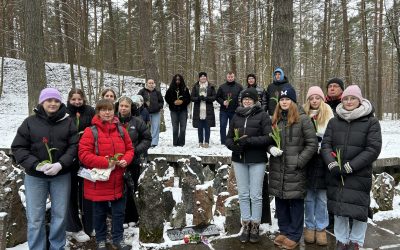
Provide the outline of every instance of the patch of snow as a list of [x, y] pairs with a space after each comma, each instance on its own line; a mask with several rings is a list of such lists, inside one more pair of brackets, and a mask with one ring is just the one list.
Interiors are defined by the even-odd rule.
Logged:
[[196, 185], [196, 190], [207, 190], [208, 188], [213, 186], [214, 181], [212, 180], [213, 181], [208, 181], [201, 185]]
[[0, 212], [0, 218], [5, 218], [3, 217], [7, 216], [7, 213], [5, 212]]

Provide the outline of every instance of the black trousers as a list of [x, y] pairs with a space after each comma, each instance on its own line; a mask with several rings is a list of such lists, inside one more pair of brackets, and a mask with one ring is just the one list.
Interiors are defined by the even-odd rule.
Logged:
[[[93, 218], [93, 204], [91, 200], [84, 199], [83, 192], [83, 184], [84, 186], [83, 178], [79, 177], [75, 171], [71, 175], [71, 188], [69, 204], [69, 208], [67, 212], [66, 219], [66, 230], [70, 232], [77, 232], [83, 229], [86, 234], [90, 235], [94, 229]], [[81, 212], [82, 222], [79, 216], [80, 210]]]
[[275, 196], [276, 212], [278, 221], [278, 225], [280, 233], [287, 236], [290, 239], [296, 242], [300, 241], [303, 232], [304, 218], [304, 199], [281, 199]]
[[128, 166], [126, 171], [129, 171], [131, 174], [134, 182], [134, 186], [133, 188], [126, 185], [125, 186], [127, 190], [127, 196], [125, 214], [125, 218], [124, 223], [135, 222], [136, 224], [139, 220], [139, 215], [134, 199], [135, 191], [137, 190], [138, 184], [138, 180], [141, 173], [141, 165], [138, 163], [133, 163], [132, 165]]

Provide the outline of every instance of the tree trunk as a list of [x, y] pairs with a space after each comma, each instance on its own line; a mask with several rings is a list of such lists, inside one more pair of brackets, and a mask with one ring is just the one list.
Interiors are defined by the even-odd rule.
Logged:
[[361, 14], [360, 12], [361, 18], [361, 23], [362, 41], [364, 57], [364, 80], [365, 85], [364, 92], [367, 99], [370, 99], [370, 86], [369, 77], [369, 58], [368, 39], [368, 35], [366, 23], [366, 19], [365, 0], [361, 0]]
[[289, 82], [291, 80], [294, 73], [294, 64], [293, 60], [294, 50], [294, 38], [293, 15], [293, 2], [284, 0], [275, 0], [274, 3], [273, 27], [272, 56], [272, 65], [274, 68], [279, 66], [282, 67], [286, 74], [289, 78]]
[[378, 42], [378, 70], [377, 75], [378, 79], [377, 83], [378, 87], [378, 94], [377, 92], [379, 102], [377, 102], [377, 116], [380, 121], [381, 119], [382, 121], [384, 109], [383, 111], [384, 102], [385, 98], [381, 98], [383, 97], [383, 89], [384, 89], [382, 76], [383, 66], [383, 13], [383, 0], [379, 0], [379, 21]]
[[214, 21], [213, 14], [213, 2], [212, 0], [208, 0], [208, 15], [210, 26], [210, 39], [211, 47], [210, 45], [211, 64], [212, 68], [211, 77], [208, 78], [211, 80], [216, 81], [217, 79], [217, 54], [216, 56], [217, 49], [216, 38]]
[[230, 63], [229, 67], [231, 72], [232, 70], [235, 74], [237, 70], [236, 53], [236, 26], [237, 28], [236, 21], [237, 21], [236, 16], [234, 12], [234, 2], [233, 0], [229, 0], [229, 8], [228, 6], [229, 13], [228, 34], [228, 46], [230, 53], [230, 57], [229, 59]]
[[348, 86], [352, 84], [351, 65], [350, 45], [349, 26], [347, 14], [347, 0], [341, 0], [342, 9], [343, 25], [343, 35], [345, 54], [345, 78]]
[[[201, 59], [200, 54], [201, 56], [200, 39], [200, 27], [201, 23], [200, 19], [201, 11], [201, 5], [200, 0], [195, 0], [194, 3], [195, 3], [194, 16], [195, 16], [194, 21], [195, 33], [194, 31], [195, 37], [195, 44], [194, 63], [194, 71], [200, 72]], [[188, 6], [187, 6], [188, 8], [190, 7]]]
[[38, 0], [34, 1], [30, 0], [24, 0], [25, 14], [25, 37], [27, 81], [28, 87], [28, 105], [29, 113], [32, 114], [34, 108], [38, 103], [39, 95], [41, 90], [46, 87], [46, 79], [44, 55], [43, 21], [41, 12], [42, 8], [42, 1]]
[[324, 87], [327, 76], [325, 75], [327, 66], [326, 63], [327, 52], [328, 48], [327, 39], [327, 32], [329, 24], [328, 21], [328, 12], [329, 4], [330, 0], [325, 0], [324, 7], [324, 11], [323, 28], [322, 33], [321, 52], [321, 67], [320, 76], [320, 87]]
[[55, 30], [57, 34], [57, 40], [56, 38], [57, 44], [57, 54], [58, 60], [59, 62], [63, 62], [65, 61], [64, 48], [64, 43], [62, 34], [61, 23], [61, 19], [60, 2], [59, 0], [55, 0], [54, 3], [55, 26]]
[[117, 55], [117, 51], [116, 38], [117, 40], [115, 29], [115, 25], [112, 7], [112, 3], [111, 0], [107, 0], [108, 4], [109, 17], [110, 29], [110, 33], [111, 37], [110, 38], [111, 42], [112, 58], [112, 63], [111, 72], [113, 73], [117, 73], [118, 75], [118, 66]]
[[152, 37], [153, 32], [152, 31], [152, 0], [142, 0], [138, 1], [138, 5], [139, 25], [141, 31], [147, 31], [142, 33], [140, 37], [141, 49], [144, 66], [146, 79], [153, 78], [157, 86], [157, 89], [160, 89], [159, 74], [156, 64], [154, 61], [155, 56], [154, 49], [152, 46], [153, 42]]
[[72, 30], [73, 25], [71, 25], [72, 21], [71, 19], [72, 17], [71, 10], [72, 6], [70, 6], [68, 1], [66, 0], [62, 0], [62, 7], [63, 15], [64, 29], [66, 40], [68, 63], [70, 66], [70, 72], [71, 82], [72, 88], [76, 88], [74, 69], [75, 57], [75, 48], [73, 40], [73, 36], [74, 32]]

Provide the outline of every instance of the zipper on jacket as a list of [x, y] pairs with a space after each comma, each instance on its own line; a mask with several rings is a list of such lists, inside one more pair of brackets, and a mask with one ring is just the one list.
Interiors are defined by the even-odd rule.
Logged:
[[285, 152], [287, 151], [283, 149], [286, 148], [286, 135], [287, 119], [283, 119], [283, 127], [281, 128], [282, 134], [282, 149], [283, 153], [281, 157], [282, 169], [281, 179], [282, 187], [281, 186], [282, 197], [284, 200], [284, 181], [285, 167], [286, 163], [285, 158]]
[[[244, 128], [244, 136], [246, 134], [247, 122], [247, 120], [249, 116], [248, 115], [245, 119]], [[246, 159], [245, 154], [246, 156], [244, 149], [243, 152], [243, 163], [246, 163]]]

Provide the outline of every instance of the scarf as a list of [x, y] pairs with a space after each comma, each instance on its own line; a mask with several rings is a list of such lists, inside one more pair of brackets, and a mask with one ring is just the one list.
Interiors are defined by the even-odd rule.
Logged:
[[372, 104], [368, 100], [364, 99], [361, 103], [359, 107], [351, 111], [345, 110], [342, 103], [339, 104], [336, 109], [337, 115], [348, 122], [350, 122], [359, 118], [370, 114], [373, 110]]
[[[207, 92], [208, 82], [202, 83], [199, 82], [200, 87], [199, 90], [199, 96], [202, 96], [207, 97]], [[200, 118], [201, 120], [205, 120], [206, 118], [206, 103], [205, 101], [201, 101], [200, 104]]]

